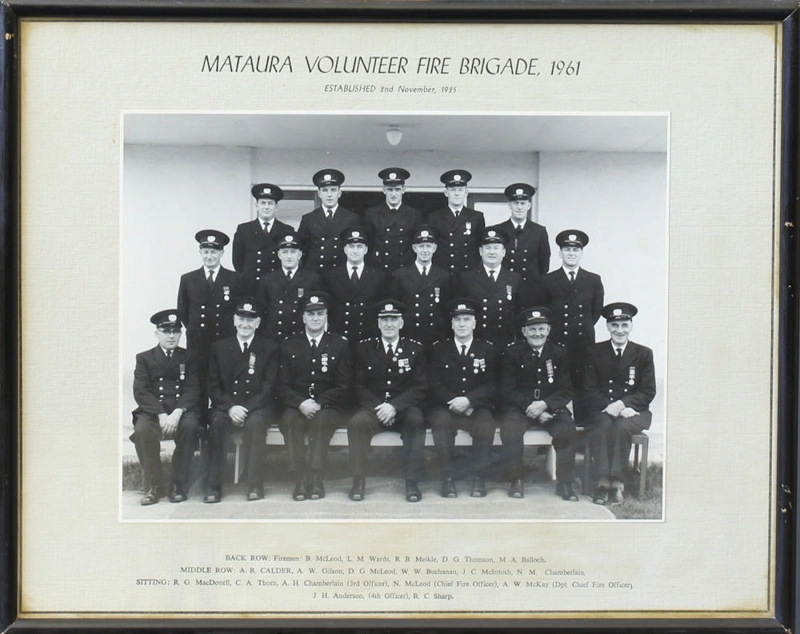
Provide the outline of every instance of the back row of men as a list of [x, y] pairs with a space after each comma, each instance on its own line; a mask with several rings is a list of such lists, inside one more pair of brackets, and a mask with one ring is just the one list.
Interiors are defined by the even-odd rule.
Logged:
[[[452, 336], [435, 343], [429, 356], [419, 342], [401, 335], [408, 307], [390, 298], [373, 307], [380, 335], [359, 342], [354, 352], [347, 339], [327, 330], [328, 294], [312, 292], [302, 300], [303, 332], [278, 344], [256, 334], [261, 322], [258, 305], [248, 297], [237, 301], [233, 318], [236, 334], [212, 344], [206, 382], [211, 405], [208, 415], [207, 503], [220, 502], [229, 432], [243, 430], [249, 502], [262, 499], [267, 428], [276, 423], [285, 438], [290, 469], [297, 481], [293, 496], [298, 501], [325, 497], [322, 472], [331, 437], [337, 428], [346, 426], [353, 478], [349, 497], [356, 502], [365, 499], [369, 449], [373, 435], [386, 430], [400, 433], [403, 445], [403, 466], [407, 502], [420, 501], [426, 427], [430, 426], [439, 457], [443, 497], [457, 497], [452, 465], [455, 437], [459, 429], [470, 431], [473, 441], [470, 464], [472, 497], [485, 497], [490, 451], [498, 423], [503, 447], [502, 466], [510, 475], [509, 497], [523, 498], [523, 435], [530, 426], [541, 426], [551, 434], [556, 452], [556, 492], [565, 500], [578, 501], [574, 486], [576, 426], [567, 405], [574, 399], [567, 352], [549, 341], [551, 314], [544, 306], [523, 310], [521, 333], [524, 339], [501, 351], [474, 336], [478, 306], [474, 301], [460, 297], [450, 304]], [[175, 439], [170, 501], [181, 502], [188, 496], [190, 462], [208, 402], [201, 390], [201, 369], [188, 351], [177, 346], [183, 331], [176, 310], [164, 310], [152, 316], [158, 346], [137, 355], [133, 390], [138, 407], [133, 413], [134, 432], [132, 436], [145, 476], [144, 506], [157, 503], [163, 492], [159, 446], [161, 439]], [[587, 436], [592, 449], [597, 487], [592, 498], [597, 504], [620, 503], [632, 435], [650, 426], [649, 405], [656, 393], [652, 351], [629, 340], [636, 306], [617, 302], [603, 308], [611, 339], [592, 346], [587, 363], [585, 393]]]

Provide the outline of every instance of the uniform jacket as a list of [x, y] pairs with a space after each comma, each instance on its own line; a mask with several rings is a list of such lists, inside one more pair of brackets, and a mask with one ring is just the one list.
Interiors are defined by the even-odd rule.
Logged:
[[176, 347], [168, 360], [160, 345], [148, 350], [137, 354], [133, 382], [134, 398], [138, 406], [134, 414], [142, 412], [156, 416], [163, 413], [170, 414], [178, 407], [188, 410], [198, 407], [200, 394], [198, 375], [191, 357], [184, 348]]
[[243, 354], [236, 336], [230, 337], [212, 344], [208, 380], [208, 386], [212, 407], [216, 409], [226, 411], [235, 405], [241, 405], [251, 412], [258, 409], [274, 405], [279, 367], [279, 345], [257, 335], [252, 340], [247, 353]]
[[517, 338], [519, 330], [517, 326], [517, 312], [526, 306], [527, 301], [520, 276], [504, 267], [501, 268], [496, 280], [492, 283], [481, 263], [478, 267], [460, 274], [454, 292], [455, 296], [474, 298], [481, 308], [477, 318], [476, 335], [482, 339], [490, 341], [501, 350]]
[[639, 412], [649, 411], [649, 406], [656, 394], [655, 374], [652, 349], [629, 341], [626, 347], [621, 360], [618, 360], [611, 341], [604, 341], [590, 347], [585, 370], [585, 389], [588, 406], [595, 410], [602, 410], [610, 403], [620, 400], [627, 406]]
[[277, 239], [294, 230], [291, 226], [276, 219], [273, 222], [270, 233], [266, 234], [263, 230], [259, 219], [245, 223], [239, 224], [233, 238], [232, 259], [235, 270], [241, 274], [247, 287], [248, 293], [256, 294], [259, 280], [266, 274], [280, 267], [276, 249]]
[[187, 341], [190, 351], [195, 343], [215, 341], [233, 335], [235, 331], [233, 324], [233, 312], [237, 298], [245, 293], [241, 276], [236, 272], [220, 267], [214, 283], [213, 289], [209, 289], [204, 270], [202, 267], [181, 276], [177, 302], [177, 311], [180, 319], [187, 329]]
[[458, 396], [466, 396], [473, 408], [493, 407], [495, 402], [498, 376], [497, 354], [494, 345], [474, 338], [465, 358], [461, 356], [459, 346], [452, 337], [435, 343], [432, 350], [430, 365], [430, 390], [429, 395], [432, 405], [447, 407], [447, 402]]
[[264, 317], [259, 331], [261, 335], [274, 340], [282, 340], [303, 330], [300, 308], [300, 301], [305, 295], [322, 290], [322, 282], [319, 274], [314, 271], [298, 267], [290, 280], [288, 281], [282, 267], [269, 273], [261, 280], [256, 298], [258, 303], [264, 312]]
[[350, 266], [341, 266], [327, 272], [323, 279], [323, 287], [332, 297], [328, 318], [330, 330], [344, 335], [354, 345], [364, 338], [375, 335], [377, 331], [377, 319], [372, 310], [373, 306], [385, 296], [387, 291], [387, 275], [365, 264], [358, 284], [354, 285], [350, 277], [352, 271]]
[[416, 265], [412, 263], [392, 273], [390, 297], [395, 298], [409, 306], [409, 310], [404, 316], [403, 332], [408, 336], [425, 344], [447, 337], [451, 332], [448, 305], [452, 295], [452, 277], [446, 270], [434, 265], [429, 265], [425, 279], [423, 279]]
[[389, 209], [388, 205], [384, 202], [379, 205], [366, 210], [364, 217], [364, 224], [369, 236], [369, 248], [366, 258], [367, 263], [382, 271], [390, 273], [401, 267], [414, 261], [415, 255], [411, 247], [415, 230], [420, 221], [420, 213], [416, 208], [403, 204], [395, 211]]
[[433, 263], [455, 274], [474, 268], [480, 263], [480, 257], [478, 252], [480, 235], [485, 226], [485, 221], [483, 213], [464, 206], [457, 219], [449, 207], [445, 207], [429, 214], [426, 222], [434, 227], [437, 233], [437, 250], [433, 257]]
[[568, 356], [564, 348], [547, 340], [542, 348], [541, 355], [537, 360], [528, 341], [519, 341], [508, 347], [503, 355], [501, 391], [504, 406], [518, 409], [524, 413], [529, 405], [535, 400], [544, 400], [551, 414], [563, 408], [572, 400], [573, 394]]
[[305, 253], [303, 266], [321, 274], [325, 271], [344, 263], [346, 259], [343, 249], [343, 243], [340, 237], [343, 231], [348, 228], [359, 224], [359, 217], [354, 213], [344, 208], [339, 206], [332, 219], [328, 221], [323, 210], [319, 207], [302, 216], [297, 234]]
[[595, 342], [594, 327], [600, 316], [604, 300], [604, 289], [600, 276], [580, 268], [576, 275], [574, 283], [570, 282], [562, 267], [549, 273], [543, 278], [547, 300], [546, 305], [551, 309], [553, 322], [550, 337], [553, 342], [562, 344], [571, 352], [584, 349]]
[[353, 361], [351, 349], [348, 342], [344, 337], [326, 332], [322, 336], [319, 341], [316, 354], [312, 355], [311, 346], [305, 332], [285, 340], [281, 345], [280, 388], [280, 397], [284, 406], [296, 408], [306, 399], [311, 398], [324, 407], [343, 408], [350, 404], [353, 374]]
[[548, 272], [551, 253], [547, 231], [545, 227], [529, 220], [525, 224], [521, 233], [517, 234], [514, 222], [510, 219], [496, 226], [509, 236], [509, 242], [506, 246], [506, 254], [502, 264], [520, 275], [526, 284], [535, 283]]
[[358, 342], [356, 356], [356, 373], [357, 399], [360, 407], [371, 410], [385, 401], [390, 404], [400, 413], [411, 407], [422, 405], [427, 393], [427, 369], [422, 344], [402, 336], [398, 341], [392, 359], [388, 360], [381, 338], [377, 337]]

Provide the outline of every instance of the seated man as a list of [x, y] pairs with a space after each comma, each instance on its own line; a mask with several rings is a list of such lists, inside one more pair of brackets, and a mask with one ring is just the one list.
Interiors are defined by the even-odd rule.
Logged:
[[348, 424], [348, 442], [354, 477], [349, 497], [355, 501], [363, 501], [365, 494], [365, 477], [368, 461], [368, 453], [372, 437], [379, 432], [388, 430], [400, 433], [403, 443], [403, 468], [406, 481], [406, 501], [419, 502], [422, 496], [418, 484], [423, 472], [423, 451], [425, 440], [425, 420], [421, 408], [427, 389], [427, 374], [423, 349], [420, 343], [400, 336], [406, 306], [388, 298], [377, 306], [380, 337], [363, 340], [357, 345], [356, 364], [356, 396], [360, 409]]
[[471, 497], [484, 497], [486, 493], [484, 470], [488, 467], [495, 426], [491, 410], [496, 397], [497, 381], [496, 353], [493, 344], [472, 338], [476, 325], [477, 303], [468, 299], [456, 299], [450, 305], [451, 323], [454, 336], [435, 343], [432, 349], [430, 371], [430, 403], [429, 417], [442, 471], [442, 497], [458, 497], [451, 466], [457, 429], [469, 430], [473, 440], [473, 460], [470, 470], [474, 473], [471, 490]]
[[509, 346], [504, 353], [502, 363], [502, 401], [504, 405], [504, 415], [500, 430], [507, 465], [511, 472], [512, 482], [508, 492], [509, 497], [524, 498], [523, 473], [524, 432], [533, 425], [541, 425], [551, 436], [556, 455], [557, 494], [567, 501], [579, 501], [574, 486], [576, 427], [567, 405], [573, 397], [567, 353], [563, 348], [547, 341], [551, 328], [551, 314], [546, 308], [535, 307], [524, 310], [522, 316], [522, 332], [524, 340]]
[[[306, 331], [283, 342], [281, 348], [280, 385], [280, 397], [285, 408], [279, 426], [288, 449], [289, 469], [296, 474], [297, 482], [293, 497], [296, 501], [322, 499], [325, 493], [321, 474], [330, 440], [336, 428], [344, 423], [342, 411], [349, 403], [351, 397], [353, 368], [351, 349], [345, 337], [327, 332], [327, 314], [330, 298], [327, 294], [313, 291], [302, 299], [302, 319]], [[307, 471], [305, 437], [307, 433], [309, 441], [309, 471]]]
[[637, 307], [627, 303], [613, 303], [603, 307], [601, 314], [605, 317], [611, 340], [595, 344], [590, 348], [586, 366], [586, 394], [588, 414], [587, 438], [593, 459], [593, 474], [598, 484], [593, 494], [593, 501], [598, 504], [621, 504], [624, 500], [623, 473], [628, 463], [633, 435], [651, 427], [652, 415], [648, 408], [656, 393], [654, 364], [652, 350], [629, 340], [633, 318], [638, 312]]
[[186, 500], [190, 485], [189, 471], [196, 444], [199, 421], [199, 381], [196, 369], [186, 350], [178, 346], [182, 330], [177, 310], [164, 310], [153, 315], [150, 320], [156, 327], [157, 346], [136, 355], [133, 386], [134, 397], [138, 407], [133, 412], [134, 433], [129, 438], [134, 442], [137, 454], [144, 473], [145, 494], [140, 501], [141, 506], [158, 503], [163, 488], [159, 441], [175, 439], [175, 448], [172, 458], [172, 481], [169, 493], [170, 502], [177, 503]]
[[244, 430], [243, 444], [247, 457], [248, 501], [258, 500], [264, 497], [263, 474], [266, 445], [266, 432], [270, 424], [277, 420], [274, 403], [279, 363], [279, 348], [276, 344], [255, 334], [260, 322], [259, 313], [251, 297], [237, 301], [233, 318], [236, 335], [212, 344], [208, 381], [211, 406], [208, 441], [208, 467], [206, 503], [218, 503], [221, 499], [223, 473], [227, 452], [228, 437], [232, 429]]

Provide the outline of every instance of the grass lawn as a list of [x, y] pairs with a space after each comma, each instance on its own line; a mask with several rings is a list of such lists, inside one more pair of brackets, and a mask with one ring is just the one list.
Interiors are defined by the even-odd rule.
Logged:
[[637, 497], [639, 474], [630, 469], [626, 472], [625, 489], [625, 500], [623, 504], [609, 507], [618, 519], [663, 519], [663, 465], [658, 463], [652, 463], [648, 466], [646, 487], [644, 495], [641, 499]]

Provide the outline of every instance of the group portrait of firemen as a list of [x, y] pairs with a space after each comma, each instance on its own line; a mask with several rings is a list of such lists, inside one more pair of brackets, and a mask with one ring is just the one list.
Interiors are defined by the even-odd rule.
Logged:
[[[179, 277], [175, 309], [153, 306], [156, 346], [135, 356], [133, 440], [145, 479], [141, 505], [186, 501], [191, 487], [190, 467], [200, 436], [204, 443], [204, 503], [221, 501], [230, 433], [241, 431], [247, 501], [263, 500], [267, 429], [276, 425], [284, 438], [296, 501], [324, 499], [326, 454], [334, 431], [346, 428], [352, 480], [348, 495], [355, 503], [366, 498], [371, 438], [384, 430], [400, 434], [406, 502], [421, 501], [426, 432], [431, 429], [441, 480], [440, 496], [453, 499], [459, 495], [454, 466], [456, 433], [465, 429], [473, 439], [468, 458], [468, 494], [478, 499], [487, 495], [487, 480], [500, 471], [509, 478], [508, 497], [524, 498], [524, 433], [534, 426], [549, 432], [556, 455], [556, 494], [566, 501], [579, 501], [575, 467], [580, 426], [591, 451], [593, 489], [587, 492], [595, 504], [616, 505], [624, 501], [624, 479], [633, 435], [650, 428], [656, 385], [652, 350], [629, 339], [638, 308], [626, 300], [606, 304], [601, 276], [580, 265], [590, 237], [577, 227], [560, 230], [553, 241], [562, 265], [548, 272], [552, 249], [546, 228], [530, 219], [535, 187], [523, 182], [506, 186], [509, 219], [488, 227], [482, 212], [466, 206], [472, 174], [465, 169], [451, 169], [440, 175], [446, 204], [426, 215], [403, 201], [409, 171], [392, 166], [378, 172], [385, 201], [358, 214], [338, 205], [346, 175], [336, 169], [322, 169], [311, 177], [321, 205], [302, 216], [297, 230], [280, 220], [281, 186], [270, 183], [256, 183], [251, 190], [257, 217], [236, 227], [233, 237], [216, 227], [195, 232], [202, 266]], [[161, 441], [174, 441], [171, 482], [164, 481], [160, 456]], [[595, 324], [603, 317], [610, 339], [595, 343]], [[231, 249], [234, 271], [220, 265], [224, 250]], [[498, 458], [492, 447], [497, 429], [502, 443]], [[185, 328], [186, 349], [179, 346]]]

